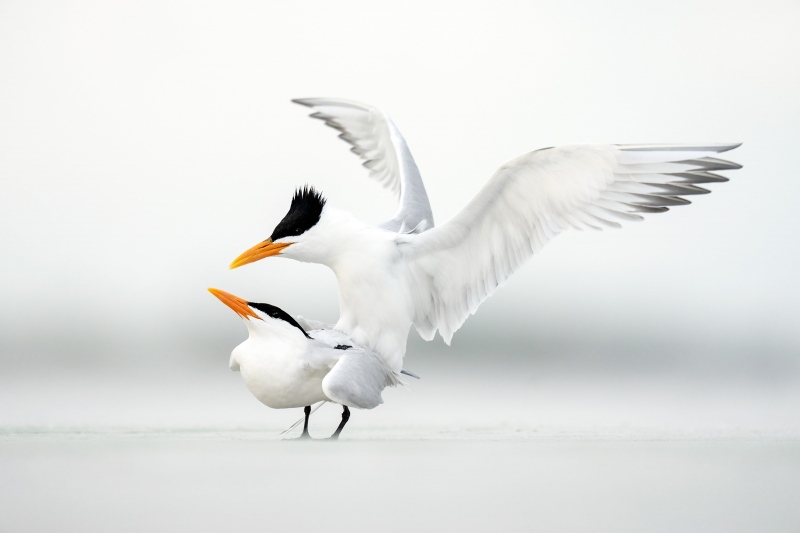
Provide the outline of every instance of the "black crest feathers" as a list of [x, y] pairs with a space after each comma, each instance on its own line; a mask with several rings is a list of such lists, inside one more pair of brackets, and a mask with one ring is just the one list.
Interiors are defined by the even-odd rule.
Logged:
[[299, 329], [307, 338], [311, 338], [293, 317], [281, 309], [275, 306], [269, 304], [263, 303], [248, 302], [248, 305], [252, 308], [256, 309], [275, 319], [282, 320]]
[[326, 202], [321, 193], [312, 187], [306, 186], [296, 190], [288, 212], [281, 221], [275, 228], [270, 238], [274, 241], [281, 238], [301, 235], [310, 229], [319, 222], [323, 208]]

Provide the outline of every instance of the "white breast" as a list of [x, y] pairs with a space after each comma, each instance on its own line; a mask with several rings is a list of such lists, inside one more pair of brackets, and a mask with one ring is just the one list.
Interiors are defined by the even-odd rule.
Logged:
[[311, 365], [306, 355], [307, 343], [302, 340], [272, 338], [268, 340], [253, 335], [235, 349], [231, 358], [231, 368], [237, 365], [247, 389], [260, 401], [271, 408], [286, 408], [303, 407], [327, 399], [322, 389], [322, 380], [329, 370]]
[[407, 272], [400, 260], [399, 252], [393, 241], [382, 240], [365, 247], [364, 253], [349, 254], [332, 267], [337, 277], [340, 302], [340, 317], [335, 328], [348, 334], [356, 344], [368, 347], [380, 355], [390, 368], [397, 372], [401, 370], [409, 330], [413, 320], [413, 304], [406, 279]]

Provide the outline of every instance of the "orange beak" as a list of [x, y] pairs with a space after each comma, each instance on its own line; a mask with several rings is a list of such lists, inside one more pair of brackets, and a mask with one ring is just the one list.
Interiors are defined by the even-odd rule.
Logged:
[[210, 292], [242, 318], [247, 320], [251, 317], [262, 320], [249, 306], [247, 302], [244, 300], [231, 294], [221, 290], [213, 288], [209, 288], [208, 291]]
[[270, 238], [249, 249], [236, 258], [231, 264], [229, 268], [234, 269], [240, 266], [257, 261], [261, 259], [279, 254], [281, 250], [289, 246], [294, 243], [274, 243]]

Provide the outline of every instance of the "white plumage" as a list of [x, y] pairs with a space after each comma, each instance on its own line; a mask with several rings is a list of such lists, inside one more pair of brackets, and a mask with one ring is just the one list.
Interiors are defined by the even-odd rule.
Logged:
[[405, 140], [387, 114], [372, 106], [344, 99], [310, 98], [293, 100], [293, 102], [313, 108], [315, 112], [309, 116], [322, 120], [329, 126], [341, 132], [338, 137], [352, 145], [351, 151], [363, 159], [370, 176], [399, 197], [399, 207], [394, 217], [378, 227], [402, 233], [424, 231], [434, 225], [432, 212], [418, 168]]
[[731, 149], [738, 145], [686, 146], [657, 146], [575, 145], [542, 150], [523, 155], [503, 165], [469, 204], [449, 221], [421, 235], [399, 235], [396, 239], [411, 278], [408, 284], [414, 298], [414, 324], [424, 339], [432, 339], [437, 328], [447, 344], [468, 316], [529, 258], [563, 230], [619, 228], [621, 222], [642, 220], [644, 214], [667, 211], [668, 207], [689, 204], [683, 197], [708, 192], [694, 184], [726, 180], [710, 173], [711, 169], [732, 168], [736, 166], [707, 156]]
[[[578, 145], [544, 149], [525, 154], [502, 165], [470, 203], [450, 220], [434, 228], [427, 195], [407, 145], [388, 117], [377, 109], [348, 101], [329, 99], [307, 99], [295, 101], [315, 109], [313, 116], [342, 131], [340, 135], [366, 163], [372, 176], [392, 190], [400, 189], [400, 208], [393, 219], [377, 228], [329, 207], [318, 197], [320, 212], [311, 225], [268, 240], [242, 254], [233, 264], [232, 268], [272, 255], [325, 264], [335, 272], [339, 286], [340, 318], [334, 328], [351, 336], [354, 341], [375, 350], [396, 373], [401, 369], [408, 331], [413, 323], [424, 339], [431, 340], [438, 330], [447, 344], [469, 315], [537, 251], [558, 234], [568, 229], [620, 227], [623, 222], [642, 220], [643, 215], [667, 211], [669, 207], [691, 203], [684, 197], [709, 192], [696, 184], [728, 181], [713, 171], [741, 168], [736, 164], [714, 158], [715, 154], [736, 148], [739, 144], [686, 145]], [[299, 217], [292, 208], [281, 223]]]
[[[381, 393], [387, 386], [397, 386], [400, 382], [399, 377], [372, 351], [356, 344], [346, 335], [338, 331], [312, 330], [307, 332], [310, 338], [305, 338], [301, 332], [267, 321], [245, 320], [250, 336], [232, 351], [229, 365], [232, 370], [241, 372], [243, 380], [249, 391], [263, 404], [276, 409], [302, 407], [322, 401], [329, 401], [361, 409], [372, 409], [383, 403]], [[336, 349], [335, 346], [350, 346], [346, 349]]]
[[[241, 317], [249, 333], [248, 339], [232, 350], [229, 365], [231, 370], [240, 372], [247, 389], [263, 404], [276, 409], [303, 407], [322, 401], [331, 401], [348, 407], [371, 409], [383, 403], [381, 393], [387, 387], [401, 384], [400, 376], [391, 370], [372, 350], [358, 345], [342, 332], [326, 328], [307, 331], [297, 322], [279, 308], [266, 304], [254, 304], [217, 289], [208, 289], [212, 293]], [[349, 411], [345, 410], [346, 415], [334, 436], [338, 435], [349, 417]], [[306, 433], [309, 408], [306, 417]]]

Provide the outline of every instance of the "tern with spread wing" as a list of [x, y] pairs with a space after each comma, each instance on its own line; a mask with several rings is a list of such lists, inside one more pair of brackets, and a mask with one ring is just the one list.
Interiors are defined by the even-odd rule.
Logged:
[[[371, 409], [383, 403], [381, 392], [388, 386], [395, 386], [402, 383], [398, 374], [393, 371], [372, 351], [356, 344], [346, 335], [333, 329], [306, 330], [293, 318], [280, 308], [264, 303], [248, 302], [227, 292], [211, 288], [210, 292], [242, 318], [249, 333], [249, 338], [233, 350], [229, 364], [231, 370], [240, 372], [247, 389], [262, 403], [276, 409], [303, 407], [305, 416], [302, 438], [309, 438], [308, 425], [312, 403], [331, 401], [343, 405], [342, 421], [331, 437], [336, 440], [350, 417], [349, 407]], [[404, 370], [406, 375], [417, 376]]]
[[690, 203], [685, 197], [710, 192], [697, 185], [728, 181], [714, 172], [742, 168], [736, 164], [716, 158], [716, 154], [736, 148], [739, 144], [671, 145], [577, 145], [542, 149], [524, 154], [502, 165], [472, 200], [449, 221], [435, 227], [430, 206], [417, 166], [402, 136], [386, 114], [373, 107], [345, 100], [319, 98], [294, 101], [314, 109], [313, 117], [340, 131], [339, 137], [352, 145], [352, 150], [363, 159], [372, 176], [399, 194], [400, 206], [394, 217], [380, 226], [369, 225], [347, 213], [328, 206], [320, 193], [309, 187], [297, 191], [286, 216], [277, 225], [269, 238], [241, 254], [231, 265], [232, 269], [273, 255], [326, 265], [334, 271], [339, 287], [340, 317], [334, 328], [378, 353], [396, 373], [401, 369], [409, 330], [412, 323], [423, 338], [430, 341], [438, 330], [447, 344], [471, 313], [534, 254], [564, 230], [618, 228], [623, 222], [643, 220], [643, 216]]

